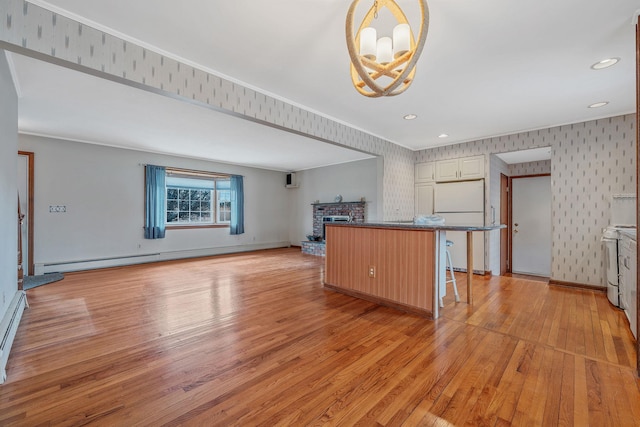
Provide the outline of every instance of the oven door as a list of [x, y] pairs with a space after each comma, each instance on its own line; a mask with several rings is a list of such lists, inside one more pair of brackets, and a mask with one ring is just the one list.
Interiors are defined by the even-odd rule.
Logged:
[[619, 306], [619, 299], [618, 254], [617, 246], [618, 244], [618, 239], [603, 237], [602, 240], [604, 244], [606, 269], [607, 287], [607, 295], [610, 302], [616, 306]]

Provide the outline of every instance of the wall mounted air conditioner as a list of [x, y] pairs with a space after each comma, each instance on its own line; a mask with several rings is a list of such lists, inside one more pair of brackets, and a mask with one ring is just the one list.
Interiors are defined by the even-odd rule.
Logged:
[[296, 174], [294, 173], [287, 173], [286, 176], [286, 180], [285, 187], [288, 188], [298, 188], [298, 184], [296, 178]]

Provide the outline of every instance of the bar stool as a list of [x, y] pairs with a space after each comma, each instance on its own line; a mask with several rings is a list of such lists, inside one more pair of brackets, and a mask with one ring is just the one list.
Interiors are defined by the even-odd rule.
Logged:
[[[458, 292], [456, 280], [452, 264], [450, 252], [448, 248], [454, 244], [451, 240], [446, 240], [446, 265], [445, 269], [448, 269], [451, 278], [445, 281], [445, 287], [447, 283], [453, 283], [453, 288], [456, 302], [460, 301], [459, 293]], [[440, 297], [439, 300], [440, 307], [444, 307], [442, 297]], [[446, 278], [446, 270], [445, 272], [445, 280]]]

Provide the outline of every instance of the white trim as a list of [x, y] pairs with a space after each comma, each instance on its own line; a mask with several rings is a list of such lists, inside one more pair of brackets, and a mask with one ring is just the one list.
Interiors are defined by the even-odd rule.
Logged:
[[25, 291], [17, 291], [5, 314], [5, 315], [0, 323], [0, 384], [3, 384], [7, 378], [6, 367], [10, 352], [24, 309], [28, 306]]
[[229, 246], [187, 250], [139, 255], [87, 260], [66, 261], [35, 264], [35, 275], [57, 272], [69, 272], [122, 266], [172, 260], [212, 256], [217, 255], [246, 252], [258, 250], [280, 248], [290, 246], [290, 242], [273, 242], [271, 243], [256, 244], [237, 246]]
[[[227, 165], [245, 167], [263, 170], [282, 172], [286, 172], [286, 169], [275, 168], [258, 165], [238, 163], [230, 162], [213, 158], [191, 155], [185, 155], [167, 152], [166, 151], [145, 149], [124, 146], [116, 144], [83, 139], [45, 133], [27, 131], [18, 129], [18, 133], [22, 135], [26, 135], [59, 140], [82, 143], [120, 149], [140, 152], [145, 153], [157, 154], [187, 159], [218, 163], [222, 165]], [[143, 164], [139, 164], [139, 166], [146, 166]]]
[[[589, 123], [589, 122], [607, 119], [614, 119], [618, 117], [622, 117], [633, 114], [634, 116], [636, 114], [635, 110], [626, 112], [604, 115], [575, 122], [567, 122], [554, 124], [544, 125], [540, 127], [529, 128], [525, 129], [508, 131], [492, 135], [479, 136], [446, 143], [433, 145], [423, 148], [408, 148], [415, 154], [420, 152], [438, 148], [452, 146], [474, 142], [480, 142], [496, 138], [546, 130], [562, 127]], [[528, 148], [536, 148], [549, 147], [548, 143], [538, 146], [532, 146]], [[490, 152], [487, 154], [499, 154]]]
[[8, 51], [5, 51], [5, 56], [7, 60], [9, 70], [11, 75], [15, 90], [16, 90], [17, 98], [22, 98], [22, 92], [21, 87], [16, 70], [15, 69], [15, 65], [12, 54]]

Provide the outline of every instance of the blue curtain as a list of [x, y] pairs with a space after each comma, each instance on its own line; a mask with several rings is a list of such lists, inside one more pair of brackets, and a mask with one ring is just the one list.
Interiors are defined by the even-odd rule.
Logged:
[[145, 239], [159, 239], [165, 237], [165, 210], [166, 198], [165, 179], [166, 175], [164, 167], [160, 166], [147, 165], [145, 169], [146, 176], [145, 183], [146, 187], [145, 202], [145, 220], [144, 235]]
[[234, 175], [230, 177], [231, 195], [231, 213], [230, 234], [235, 235], [244, 233], [244, 200], [243, 181], [243, 177], [238, 175]]

